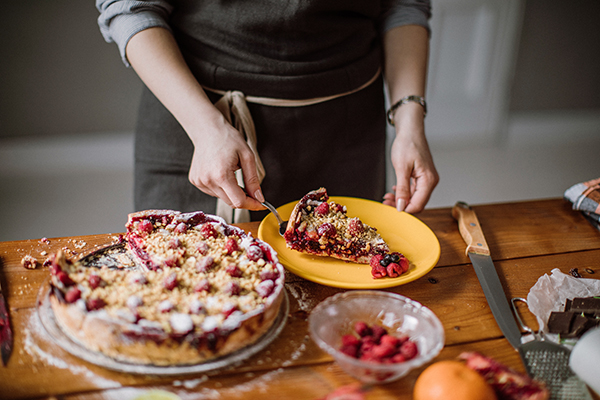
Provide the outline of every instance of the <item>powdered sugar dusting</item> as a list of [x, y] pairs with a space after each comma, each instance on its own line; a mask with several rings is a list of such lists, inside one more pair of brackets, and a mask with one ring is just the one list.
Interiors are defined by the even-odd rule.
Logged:
[[96, 387], [102, 389], [122, 387], [120, 383], [96, 375], [88, 369], [81, 366], [72, 365], [54, 353], [63, 350], [58, 349], [56, 344], [47, 338], [45, 331], [36, 313], [32, 313], [28, 321], [27, 326], [24, 331], [25, 335], [24, 342], [24, 350], [31, 356], [34, 361], [41, 361], [50, 366], [62, 369], [67, 369], [74, 374], [83, 376]]

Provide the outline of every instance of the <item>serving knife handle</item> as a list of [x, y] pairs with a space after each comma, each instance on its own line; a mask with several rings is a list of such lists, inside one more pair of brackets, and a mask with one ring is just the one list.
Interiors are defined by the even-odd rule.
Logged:
[[466, 254], [471, 253], [490, 256], [490, 251], [479, 222], [474, 210], [466, 203], [459, 200], [452, 209], [452, 216], [458, 221], [458, 225], [461, 236], [467, 245]]

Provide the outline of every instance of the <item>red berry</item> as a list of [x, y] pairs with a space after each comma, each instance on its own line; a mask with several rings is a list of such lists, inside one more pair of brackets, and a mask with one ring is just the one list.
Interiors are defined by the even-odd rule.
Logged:
[[235, 238], [231, 237], [229, 237], [226, 242], [225, 245], [225, 249], [227, 253], [231, 255], [234, 252], [239, 250], [239, 247], [237, 242]]
[[387, 330], [383, 327], [378, 325], [373, 325], [371, 328], [372, 333], [371, 334], [375, 342], [379, 343], [382, 336], [386, 335], [387, 334]]
[[377, 266], [373, 266], [371, 270], [371, 273], [374, 279], [376, 279], [383, 278], [387, 276], [387, 272], [386, 267], [385, 267], [381, 265], [375, 265]]
[[270, 295], [271, 294], [273, 290], [275, 285], [273, 281], [271, 280], [265, 280], [256, 285], [255, 289], [258, 294], [262, 297], [266, 297]]
[[345, 334], [347, 335], [343, 335], [341, 339], [342, 343], [342, 345], [359, 345], [360, 343], [359, 339], [355, 336], [350, 334]]
[[396, 348], [392, 346], [384, 344], [380, 344], [373, 347], [372, 352], [374, 356], [380, 359], [382, 359], [386, 357], [391, 356], [396, 353]]
[[227, 284], [224, 289], [224, 292], [230, 295], [239, 295], [240, 291], [241, 293], [241, 288], [238, 282], [232, 281]]
[[328, 214], [329, 212], [329, 205], [327, 202], [323, 202], [318, 206], [317, 207], [314, 212], [315, 216], [324, 216]]
[[212, 256], [208, 256], [200, 259], [196, 262], [195, 267], [198, 273], [199, 272], [207, 272], [211, 269], [214, 264], [214, 260]]
[[361, 235], [364, 231], [364, 226], [362, 222], [357, 218], [351, 218], [348, 224], [348, 233], [352, 236], [357, 236]]
[[56, 275], [57, 279], [65, 286], [70, 286], [74, 284], [75, 283], [68, 275], [68, 274], [63, 271], [58, 271]]
[[88, 310], [91, 311], [100, 309], [106, 306], [106, 302], [102, 299], [98, 298], [93, 298], [95, 299], [89, 299], [86, 304]]
[[396, 337], [388, 334], [386, 334], [381, 337], [380, 342], [383, 345], [388, 345], [393, 347], [397, 347], [401, 344], [400, 339]]
[[77, 287], [73, 286], [66, 292], [65, 297], [65, 301], [68, 303], [72, 303], [76, 301], [81, 297], [81, 293], [79, 289]]
[[358, 357], [359, 352], [359, 348], [358, 344], [352, 344], [344, 345], [344, 344], [340, 347], [339, 351], [351, 357], [356, 358]]
[[403, 272], [403, 270], [399, 264], [392, 262], [386, 267], [387, 275], [391, 278], [395, 278], [400, 276]]
[[218, 237], [218, 233], [214, 227], [211, 223], [206, 223], [201, 225], [200, 231], [203, 237], [206, 238], [214, 238]]
[[148, 234], [152, 232], [154, 227], [153, 226], [152, 222], [149, 220], [142, 220], [138, 222], [137, 230], [141, 233]]
[[258, 261], [258, 260], [263, 258], [264, 254], [261, 248], [257, 245], [250, 245], [247, 249], [247, 256], [249, 260], [254, 261]]
[[393, 355], [391, 359], [393, 363], [399, 363], [407, 361], [406, 357], [403, 354], [399, 353], [395, 353], [397, 354]]
[[88, 279], [88, 281], [90, 288], [94, 289], [100, 286], [100, 285], [102, 281], [100, 277], [101, 276], [99, 276], [95, 274], [91, 274]]
[[226, 305], [225, 305], [222, 310], [222, 313], [227, 317], [237, 310], [238, 310], [238, 308], [237, 304], [231, 303]]
[[334, 225], [330, 223], [326, 222], [319, 226], [317, 230], [319, 236], [324, 237], [322, 236], [329, 237], [334, 237], [337, 235], [337, 231]]
[[369, 336], [373, 333], [371, 329], [365, 322], [361, 321], [360, 321], [355, 324], [354, 329], [357, 334], [361, 337]]
[[163, 282], [163, 286], [168, 290], [173, 290], [177, 285], [178, 284], [177, 275], [174, 271], [166, 277]]
[[418, 353], [418, 349], [416, 343], [410, 340], [406, 340], [400, 347], [400, 353], [408, 360], [409, 360], [415, 357]]
[[209, 281], [206, 279], [202, 279], [195, 285], [193, 290], [196, 292], [200, 293], [201, 292], [207, 292], [209, 291], [211, 286], [210, 285]]
[[174, 232], [177, 233], [181, 233], [181, 234], [186, 232], [188, 227], [186, 226], [188, 225], [183, 222], [181, 222], [175, 227]]
[[380, 254], [376, 254], [371, 257], [370, 262], [369, 262], [371, 267], [374, 268], [381, 266], [380, 262], [383, 260], [384, 256]]
[[241, 277], [243, 274], [242, 270], [236, 265], [235, 264], [231, 264], [226, 267], [226, 272], [232, 277]]

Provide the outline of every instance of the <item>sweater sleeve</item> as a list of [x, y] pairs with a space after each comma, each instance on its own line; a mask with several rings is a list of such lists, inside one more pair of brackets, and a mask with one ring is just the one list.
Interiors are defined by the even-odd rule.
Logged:
[[98, 20], [98, 24], [101, 32], [104, 38], [108, 43], [113, 42], [117, 44], [122, 60], [127, 67], [130, 67], [125, 51], [128, 41], [137, 33], [145, 29], [153, 27], [162, 27], [170, 30], [167, 20], [172, 10], [172, 6], [168, 1], [164, 0], [96, 0], [96, 7], [100, 13]]
[[395, 27], [406, 25], [419, 25], [424, 27], [430, 32], [429, 20], [431, 17], [431, 4], [430, 0], [384, 0], [382, 3], [382, 13], [380, 19], [380, 31], [383, 33]]

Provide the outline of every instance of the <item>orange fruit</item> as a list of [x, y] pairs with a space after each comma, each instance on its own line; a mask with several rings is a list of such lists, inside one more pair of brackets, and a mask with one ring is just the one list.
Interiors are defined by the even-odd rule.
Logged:
[[460, 361], [448, 360], [434, 363], [425, 369], [418, 377], [413, 390], [413, 400], [497, 400], [497, 396], [491, 386], [485, 381], [483, 377]]

